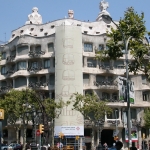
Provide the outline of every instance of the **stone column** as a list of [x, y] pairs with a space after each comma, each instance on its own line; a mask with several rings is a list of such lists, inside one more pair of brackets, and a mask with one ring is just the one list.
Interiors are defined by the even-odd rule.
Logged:
[[30, 53], [30, 44], [28, 44], [28, 49]]
[[96, 68], [99, 69], [99, 60], [96, 60]]
[[84, 56], [84, 67], [87, 67], [87, 57]]
[[29, 77], [26, 77], [27, 82], [27, 86], [26, 84], [27, 88], [29, 84]]
[[141, 130], [140, 126], [138, 129], [138, 136], [139, 148], [140, 150], [142, 147], [141, 143], [142, 145], [142, 143]]
[[119, 118], [118, 118], [121, 122], [121, 110], [122, 109], [118, 108], [119, 112]]
[[15, 87], [15, 79], [13, 77], [13, 90]]
[[26, 60], [26, 68], [28, 68], [28, 60]]
[[53, 57], [50, 57], [50, 67], [52, 70], [53, 66]]

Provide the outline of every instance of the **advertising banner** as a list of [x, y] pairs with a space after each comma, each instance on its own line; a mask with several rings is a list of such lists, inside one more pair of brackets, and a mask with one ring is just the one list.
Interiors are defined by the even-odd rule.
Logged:
[[[132, 142], [137, 142], [138, 140], [138, 136], [137, 127], [132, 127], [131, 130], [131, 136]], [[125, 141], [128, 142], [128, 128], [125, 128]]]
[[59, 136], [59, 133], [62, 133], [66, 136], [73, 136], [71, 135], [76, 136], [83, 136], [84, 134], [84, 127], [82, 126], [55, 126], [55, 131], [54, 136]]
[[[67, 25], [56, 26], [55, 45], [55, 101], [58, 102], [62, 99], [66, 103], [74, 93], [84, 94], [83, 93], [83, 85], [82, 58], [82, 36], [81, 27], [77, 26]], [[55, 126], [54, 130], [55, 136], [59, 135], [59, 133], [63, 133], [65, 137], [66, 136], [74, 136], [78, 135], [83, 136], [84, 134], [84, 118], [82, 114], [80, 112], [73, 109], [73, 102], [70, 103], [70, 104], [62, 108], [59, 115], [55, 120]]]
[[[127, 95], [126, 82], [126, 78], [124, 77], [118, 76], [118, 84], [119, 96], [119, 100], [122, 101], [127, 102]], [[129, 86], [128, 84], [129, 90], [129, 97], [130, 103], [134, 103], [135, 96], [134, 89], [134, 83], [131, 81], [129, 81]]]

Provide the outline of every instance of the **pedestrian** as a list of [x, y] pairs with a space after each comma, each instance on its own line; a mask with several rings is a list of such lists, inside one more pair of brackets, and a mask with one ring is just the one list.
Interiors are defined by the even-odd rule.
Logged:
[[116, 150], [116, 143], [113, 143], [113, 146], [109, 149], [112, 150]]
[[116, 144], [116, 148], [117, 150], [121, 150], [122, 146], [123, 148], [123, 143], [121, 141], [117, 141]]
[[103, 145], [103, 149], [106, 150], [108, 150], [108, 146], [107, 143], [104, 143]]
[[137, 150], [137, 148], [135, 147], [130, 147], [130, 150]]

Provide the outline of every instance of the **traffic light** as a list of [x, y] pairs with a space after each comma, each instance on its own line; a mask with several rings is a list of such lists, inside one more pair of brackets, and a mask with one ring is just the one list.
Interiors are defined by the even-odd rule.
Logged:
[[76, 136], [75, 139], [78, 140], [79, 138], [79, 136]]
[[145, 134], [144, 132], [142, 138], [145, 139]]
[[43, 133], [44, 131], [44, 126], [45, 125], [41, 124], [40, 123], [39, 128], [40, 133]]

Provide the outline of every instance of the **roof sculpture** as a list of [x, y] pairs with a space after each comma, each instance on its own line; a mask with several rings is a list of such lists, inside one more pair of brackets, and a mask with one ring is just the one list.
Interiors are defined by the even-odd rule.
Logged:
[[102, 19], [102, 15], [109, 15], [110, 16], [109, 12], [106, 10], [109, 6], [109, 3], [104, 0], [102, 0], [99, 5], [99, 7], [101, 11], [98, 16], [96, 20], [96, 21], [100, 21]]
[[32, 12], [32, 13], [28, 15], [28, 22], [27, 20], [25, 24], [42, 24], [42, 17], [38, 12], [38, 8], [37, 7], [33, 7]]

